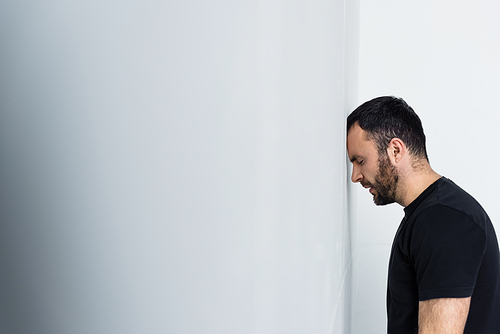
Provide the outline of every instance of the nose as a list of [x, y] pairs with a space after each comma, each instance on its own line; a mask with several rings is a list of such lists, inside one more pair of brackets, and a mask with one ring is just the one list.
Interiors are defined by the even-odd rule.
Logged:
[[356, 165], [357, 164], [353, 164], [352, 170], [351, 181], [354, 183], [360, 182], [361, 181], [363, 176], [362, 175], [359, 169]]

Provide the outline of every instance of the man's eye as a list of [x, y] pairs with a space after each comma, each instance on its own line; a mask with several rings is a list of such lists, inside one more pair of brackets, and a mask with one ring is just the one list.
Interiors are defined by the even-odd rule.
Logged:
[[364, 162], [364, 160], [359, 160], [358, 163], [360, 165], [362, 165]]

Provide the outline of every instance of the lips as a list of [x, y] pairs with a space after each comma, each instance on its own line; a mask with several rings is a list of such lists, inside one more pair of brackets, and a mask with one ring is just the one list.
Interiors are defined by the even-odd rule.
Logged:
[[373, 195], [375, 190], [374, 189], [372, 185], [370, 184], [365, 184], [361, 183], [361, 184], [364, 188], [369, 190], [370, 194], [372, 194]]

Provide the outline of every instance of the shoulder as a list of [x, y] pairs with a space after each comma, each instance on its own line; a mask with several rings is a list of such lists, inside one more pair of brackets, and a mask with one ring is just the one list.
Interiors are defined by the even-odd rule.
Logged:
[[[445, 205], [437, 204], [424, 210], [414, 222], [413, 227], [409, 235], [407, 246], [408, 254], [418, 272], [423, 276], [425, 272], [431, 276], [439, 272], [439, 277], [447, 277], [447, 272], [454, 273], [453, 277], [461, 274], [461, 268], [475, 268], [484, 254], [487, 241], [487, 234], [485, 230], [465, 213]], [[433, 268], [429, 272], [426, 268]]]
[[412, 214], [408, 217], [410, 224], [426, 222], [436, 220], [443, 222], [452, 219], [459, 219], [457, 218], [468, 219], [475, 223], [484, 230], [486, 229], [486, 223], [489, 219], [486, 213], [479, 203], [468, 193], [449, 179], [443, 177], [432, 185], [432, 191], [425, 196], [425, 200], [419, 203], [417, 208], [412, 210]]
[[400, 248], [407, 254], [425, 245], [434, 245], [438, 247], [469, 238], [481, 245], [488, 234], [490, 222], [486, 213], [475, 199], [452, 181], [444, 177], [435, 183], [432, 188], [428, 189], [424, 199], [412, 211], [404, 220], [397, 237]]
[[445, 254], [453, 249], [458, 254], [457, 250], [470, 247], [478, 248], [478, 252], [482, 253], [487, 238], [487, 234], [484, 222], [477, 218], [477, 214], [471, 211], [464, 210], [462, 208], [441, 203], [437, 203], [427, 207], [418, 214], [413, 221], [407, 237], [407, 244], [409, 253], [417, 254], [422, 247], [435, 251], [441, 248]]
[[451, 180], [443, 178], [442, 182], [439, 183], [437, 189], [437, 199], [439, 204], [445, 205], [467, 214], [468, 213], [476, 211], [484, 211], [480, 204], [476, 201], [474, 197], [457, 185]]
[[474, 216], [458, 208], [440, 203], [437, 203], [422, 210], [415, 218], [413, 224], [413, 232], [422, 235], [436, 236], [443, 233], [449, 234], [459, 231], [469, 231], [472, 229], [478, 229], [484, 231], [484, 224], [479, 224]]
[[450, 216], [456, 218], [462, 217], [464, 219], [468, 218], [471, 221], [478, 225], [481, 229], [486, 230], [486, 223], [489, 219], [486, 213], [480, 204], [468, 193], [449, 179], [443, 177], [436, 190], [436, 201], [430, 206], [421, 211], [422, 216], [418, 219], [426, 218], [428, 219], [437, 216], [441, 218], [444, 216]]

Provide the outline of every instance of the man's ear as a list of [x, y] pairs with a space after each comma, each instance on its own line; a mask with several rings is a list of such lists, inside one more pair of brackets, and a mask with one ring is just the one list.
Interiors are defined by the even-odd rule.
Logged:
[[398, 138], [393, 138], [390, 142], [388, 146], [387, 151], [390, 161], [394, 164], [396, 164], [400, 162], [406, 153], [407, 151], [406, 146], [402, 140]]

